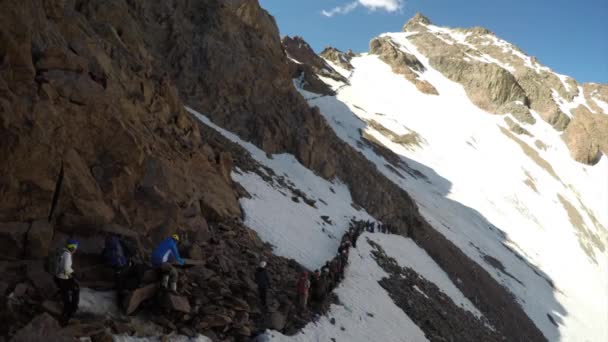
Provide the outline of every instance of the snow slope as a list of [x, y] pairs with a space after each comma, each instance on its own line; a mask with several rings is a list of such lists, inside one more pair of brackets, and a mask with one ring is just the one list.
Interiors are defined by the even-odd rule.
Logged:
[[[513, 292], [525, 310], [550, 341], [608, 341], [608, 261], [605, 249], [607, 244], [608, 162], [606, 156], [595, 166], [582, 165], [572, 160], [558, 133], [535, 113], [536, 124], [523, 126], [533, 137], [518, 135], [510, 132], [502, 117], [486, 113], [471, 103], [462, 86], [449, 80], [429, 65], [428, 61], [406, 38], [413, 33], [387, 34], [401, 49], [416, 56], [428, 70], [420, 75], [438, 89], [439, 96], [421, 94], [413, 85], [373, 55], [361, 55], [350, 62], [355, 68], [349, 76], [350, 85], [332, 84], [338, 93], [331, 97], [322, 97], [300, 90], [311, 106], [318, 106], [339, 137], [360, 151], [390, 179], [410, 193], [419, 205], [421, 212], [430, 223]], [[400, 156], [408, 166], [422, 173], [426, 177], [420, 177], [394, 165], [400, 174], [386, 166], [388, 162], [363, 143], [360, 132], [364, 132]], [[387, 129], [398, 135], [415, 132], [421, 137], [419, 145], [405, 145], [393, 142], [386, 134]], [[585, 101], [575, 97], [576, 102]], [[568, 108], [574, 104], [564, 103]], [[384, 129], [377, 129], [379, 123]]]

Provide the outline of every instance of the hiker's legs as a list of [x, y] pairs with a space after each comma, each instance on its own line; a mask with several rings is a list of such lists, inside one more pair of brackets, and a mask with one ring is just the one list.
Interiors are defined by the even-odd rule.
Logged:
[[262, 306], [266, 307], [267, 301], [267, 288], [263, 287], [259, 287], [259, 294], [260, 300], [262, 304]]
[[177, 271], [171, 264], [167, 263], [163, 263], [160, 268], [163, 275], [162, 281], [162, 285], [165, 289], [166, 288], [170, 285], [171, 286], [171, 290], [176, 291], [178, 277], [178, 273]]
[[79, 304], [80, 296], [79, 297], [80, 291], [80, 289], [78, 284], [72, 277], [70, 280], [70, 318], [77, 312]]

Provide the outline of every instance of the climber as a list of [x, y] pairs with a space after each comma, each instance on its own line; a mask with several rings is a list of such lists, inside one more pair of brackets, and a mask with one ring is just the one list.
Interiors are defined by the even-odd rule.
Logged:
[[304, 271], [301, 274], [299, 279], [297, 283], [297, 289], [299, 304], [302, 311], [306, 310], [307, 306], [310, 284], [309, 276], [308, 272]]
[[342, 251], [338, 258], [340, 262], [340, 268], [339, 272], [340, 276], [340, 279], [343, 279], [345, 270], [348, 264], [348, 260], [349, 250], [347, 249]]
[[162, 274], [161, 286], [165, 289], [169, 288], [169, 283], [172, 292], [177, 292], [178, 271], [172, 266], [171, 262], [175, 262], [180, 265], [184, 265], [184, 261], [180, 256], [177, 246], [177, 244], [180, 240], [178, 233], [171, 236], [165, 239], [155, 248], [152, 254], [152, 263], [154, 267], [159, 269]]
[[311, 300], [319, 310], [324, 299], [325, 285], [326, 281], [323, 278], [320, 271], [316, 270], [313, 274], [311, 278]]
[[74, 239], [69, 239], [66, 244], [66, 246], [57, 252], [51, 258], [51, 268], [50, 270], [54, 277], [55, 282], [60, 291], [63, 303], [63, 311], [61, 317], [60, 324], [65, 327], [78, 308], [79, 302], [79, 286], [74, 277], [74, 271], [72, 267], [72, 256], [78, 248], [79, 242]]
[[270, 279], [266, 267], [268, 262], [264, 261], [261, 261], [258, 268], [257, 267], [255, 277], [258, 287], [259, 296], [263, 307], [266, 308], [267, 302], [267, 291], [270, 287]]
[[119, 303], [121, 303], [124, 294], [126, 278], [128, 275], [131, 264], [130, 254], [122, 240], [118, 234], [111, 234], [106, 239], [104, 249], [102, 254], [107, 264], [113, 269], [114, 273], [115, 287], [117, 294]]

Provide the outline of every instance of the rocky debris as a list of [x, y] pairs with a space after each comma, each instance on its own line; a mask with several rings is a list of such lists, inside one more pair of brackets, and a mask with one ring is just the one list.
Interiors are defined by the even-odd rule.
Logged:
[[44, 313], [34, 318], [28, 325], [27, 325], [17, 332], [10, 341], [13, 342], [22, 342], [41, 341], [56, 342], [77, 341], [61, 331], [58, 322], [53, 317], [46, 313]]
[[416, 86], [418, 90], [426, 94], [439, 95], [435, 87], [427, 81], [419, 78], [419, 74], [425, 71], [423, 64], [413, 55], [399, 49], [394, 45], [389, 37], [381, 37], [379, 38], [374, 38], [370, 43], [370, 53], [378, 55], [380, 59], [389, 65], [392, 69], [394, 73], [400, 74], [405, 76], [405, 78]]
[[350, 49], [345, 53], [333, 47], [326, 47], [319, 55], [325, 59], [330, 61], [335, 64], [349, 71], [353, 70], [353, 66], [350, 62], [355, 55]]
[[52, 224], [47, 221], [43, 220], [33, 222], [27, 233], [26, 250], [25, 249], [26, 258], [35, 259], [46, 258], [48, 255], [50, 246], [53, 238], [54, 230]]
[[[457, 305], [434, 284], [417, 274], [413, 269], [400, 267], [395, 260], [386, 255], [382, 247], [369, 240], [366, 242], [374, 247], [373, 256], [380, 267], [388, 273], [389, 277], [382, 279], [379, 283], [389, 294], [397, 306], [401, 308], [424, 332], [426, 337], [431, 341], [446, 341], [446, 338], [459, 341], [504, 341], [504, 332], [491, 329], [487, 324], [491, 325], [495, 322], [485, 322], [476, 317], [470, 312]], [[500, 328], [500, 325], [494, 327]]]
[[594, 165], [599, 162], [603, 154], [608, 156], [608, 116], [604, 114], [594, 114], [589, 111], [587, 107], [581, 105], [573, 111], [574, 117], [562, 136], [570, 151], [571, 156], [577, 161], [589, 165]]
[[26, 223], [13, 222], [9, 223], [0, 223], [0, 258], [5, 259], [13, 260], [21, 258], [23, 255], [27, 233], [30, 225]]

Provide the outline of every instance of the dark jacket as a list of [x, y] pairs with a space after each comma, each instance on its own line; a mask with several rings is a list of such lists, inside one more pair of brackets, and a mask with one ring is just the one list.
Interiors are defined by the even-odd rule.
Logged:
[[256, 282], [259, 288], [263, 288], [265, 289], [270, 287], [270, 279], [268, 274], [266, 268], [259, 267], [256, 270], [256, 272], [255, 276]]

